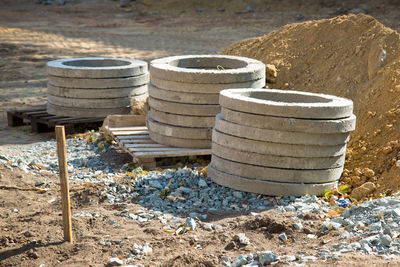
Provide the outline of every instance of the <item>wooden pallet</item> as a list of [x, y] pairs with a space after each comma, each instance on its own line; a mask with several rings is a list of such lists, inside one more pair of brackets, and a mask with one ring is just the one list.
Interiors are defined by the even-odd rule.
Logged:
[[148, 130], [146, 126], [124, 127], [114, 127], [106, 126], [102, 128], [106, 134], [117, 142], [121, 149], [128, 153], [133, 157], [134, 161], [140, 163], [145, 168], [152, 168], [156, 167], [156, 163], [158, 158], [175, 157], [198, 156], [207, 155], [211, 155], [211, 149], [194, 149], [170, 147], [155, 142], [150, 139]]
[[55, 125], [64, 125], [66, 133], [69, 134], [83, 131], [89, 129], [98, 129], [102, 124], [105, 118], [75, 118], [63, 116], [58, 116], [47, 113], [45, 104], [27, 109], [19, 110], [8, 110], [7, 112], [8, 126], [12, 127], [21, 126], [30, 123], [31, 125], [31, 131], [36, 133], [54, 131]]

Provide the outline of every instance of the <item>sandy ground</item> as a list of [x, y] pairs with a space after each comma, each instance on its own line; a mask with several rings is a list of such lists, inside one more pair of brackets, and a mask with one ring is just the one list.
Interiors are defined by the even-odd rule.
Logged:
[[[11, 128], [7, 126], [6, 110], [40, 104], [46, 102], [46, 77], [44, 66], [47, 61], [58, 58], [88, 56], [129, 57], [147, 60], [169, 55], [215, 53], [234, 41], [265, 34], [286, 24], [296, 22], [295, 15], [300, 13], [307, 19], [327, 18], [337, 15], [336, 8], [341, 6], [341, 1], [305, 1], [303, 5], [295, 1], [256, 1], [254, 14], [243, 12], [250, 1], [221, 1], [225, 6], [218, 8], [214, 2], [206, 1], [199, 7], [187, 3], [181, 7], [177, 0], [170, 5], [161, 5], [162, 1], [135, 1], [129, 8], [120, 8], [115, 1], [70, 1], [64, 6], [52, 6], [39, 5], [27, 0], [22, 1], [2, 0], [0, 11], [0, 146], [4, 148], [10, 145], [31, 143], [54, 138], [53, 133], [43, 134], [30, 133], [29, 126]], [[191, 233], [181, 236], [170, 235], [161, 231], [161, 223], [141, 224], [117, 216], [122, 209], [136, 210], [140, 207], [134, 203], [124, 207], [110, 205], [102, 200], [97, 187], [81, 188], [79, 184], [72, 183], [71, 201], [74, 213], [85, 211], [103, 214], [100, 218], [73, 217], [75, 244], [62, 243], [60, 204], [58, 197], [58, 177], [49, 174], [41, 177], [0, 168], [0, 266], [72, 266], [103, 266], [112, 255], [124, 256], [135, 243], [151, 242], [154, 253], [137, 262], [150, 266], [220, 266], [219, 256], [224, 255], [233, 257], [259, 250], [272, 250], [279, 255], [292, 254], [298, 250], [314, 255], [317, 248], [321, 246], [321, 239], [310, 240], [305, 236], [309, 233], [317, 233], [321, 219], [310, 216], [315, 225], [302, 232], [293, 232], [289, 226], [291, 214], [268, 212], [262, 213], [262, 223], [255, 223], [255, 217], [243, 214], [218, 215], [210, 216], [213, 223], [229, 222], [233, 226], [222, 233], [212, 233], [205, 231], [196, 231], [199, 241], [193, 242]], [[386, 1], [384, 5], [370, 1], [352, 1], [349, 9], [357, 7], [361, 3], [368, 3], [372, 15], [388, 26], [399, 31], [400, 25], [397, 1]], [[314, 262], [314, 266], [383, 266], [390, 264], [377, 257], [348, 254], [336, 262]], [[227, 248], [235, 233], [245, 232], [252, 242], [251, 246]], [[46, 194], [38, 194], [33, 187], [35, 182], [44, 179], [48, 180], [51, 188]], [[277, 224], [279, 230], [288, 233], [291, 241], [283, 244], [277, 237]], [[109, 239], [111, 246], [98, 245], [101, 239]], [[323, 239], [334, 242], [337, 237], [332, 233]], [[118, 227], [109, 224], [110, 220], [117, 221]], [[390, 265], [400, 264], [393, 260]]]

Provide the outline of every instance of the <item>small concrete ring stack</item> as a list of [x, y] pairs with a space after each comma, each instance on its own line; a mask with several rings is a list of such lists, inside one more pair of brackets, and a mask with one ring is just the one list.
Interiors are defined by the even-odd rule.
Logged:
[[212, 159], [208, 169], [208, 176], [216, 183], [238, 190], [269, 195], [284, 195], [299, 196], [307, 194], [317, 195], [336, 186], [343, 170], [346, 148], [346, 144], [349, 139], [349, 132], [354, 130], [356, 118], [352, 113], [353, 109], [353, 104], [351, 100], [328, 95], [284, 90], [260, 89], [228, 89], [220, 92], [219, 102], [221, 106], [221, 113], [216, 116], [216, 121], [212, 133]]
[[259, 61], [242, 57], [219, 55], [190, 55], [169, 57], [153, 60], [150, 64], [151, 83], [149, 87], [149, 104], [150, 110], [147, 122], [151, 139], [158, 143], [171, 146], [190, 148], [211, 148], [211, 132], [215, 122], [215, 116], [220, 112], [219, 99], [219, 91], [230, 88], [260, 88], [265, 86], [265, 65]]
[[87, 58], [61, 59], [47, 62], [48, 84], [48, 95], [47, 112], [58, 116], [79, 117], [105, 117], [112, 114], [129, 114], [131, 110], [131, 100], [145, 100], [148, 95], [148, 88], [149, 76], [147, 63], [145, 61], [123, 58], [111, 58], [89, 57]]

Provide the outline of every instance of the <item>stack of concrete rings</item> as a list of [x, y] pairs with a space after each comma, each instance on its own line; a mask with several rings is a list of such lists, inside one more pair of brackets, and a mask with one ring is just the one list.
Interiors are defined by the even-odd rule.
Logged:
[[150, 64], [151, 83], [149, 87], [149, 104], [150, 110], [147, 120], [150, 138], [158, 143], [170, 146], [190, 148], [211, 148], [211, 135], [215, 120], [215, 116], [220, 112], [219, 99], [219, 92], [224, 89], [231, 88], [262, 88], [265, 84], [265, 66], [262, 62], [248, 58], [222, 55], [189, 55], [169, 57], [153, 60]]
[[90, 58], [59, 59], [47, 63], [48, 80], [48, 95], [47, 112], [58, 116], [81, 117], [105, 117], [112, 114], [129, 114], [131, 109], [130, 106], [132, 99], [143, 100], [147, 98], [149, 77], [147, 62], [139, 60], [123, 58], [105, 58], [95, 57]]
[[345, 159], [346, 145], [349, 139], [349, 132], [355, 129], [356, 117], [352, 114], [353, 104], [351, 100], [327, 95], [285, 90], [239, 89], [231, 90], [221, 90], [220, 97], [221, 113], [217, 115], [212, 135], [212, 160], [208, 168], [208, 176], [215, 182], [221, 185], [239, 190], [268, 195], [285, 195], [298, 196], [308, 194], [316, 195], [335, 187], [342, 173]]

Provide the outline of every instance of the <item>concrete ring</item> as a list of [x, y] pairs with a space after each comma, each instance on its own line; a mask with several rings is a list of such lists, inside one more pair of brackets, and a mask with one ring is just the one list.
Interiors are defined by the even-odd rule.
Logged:
[[249, 164], [261, 166], [278, 168], [291, 169], [306, 169], [310, 170], [317, 169], [325, 169], [341, 167], [344, 165], [345, 159], [345, 154], [337, 156], [331, 157], [317, 157], [313, 158], [309, 157], [295, 157], [287, 156], [269, 155], [245, 151], [240, 150], [233, 148], [219, 145], [214, 142], [212, 144], [212, 152], [219, 157], [233, 161]]
[[47, 73], [52, 76], [76, 78], [118, 78], [136, 76], [144, 74], [148, 72], [148, 66], [147, 62], [140, 60], [124, 58], [114, 58], [92, 57], [88, 57], [84, 58], [60, 59], [47, 62]]
[[162, 135], [178, 138], [189, 139], [211, 139], [211, 128], [195, 128], [185, 127], [170, 125], [158, 122], [154, 120], [148, 115], [146, 123], [147, 123], [148, 130]]
[[48, 102], [53, 105], [66, 107], [77, 108], [112, 108], [129, 107], [131, 99], [127, 97], [117, 98], [96, 99], [88, 98], [69, 98], [61, 97], [50, 95], [48, 95]]
[[219, 83], [221, 84], [216, 83], [212, 84], [213, 83], [199, 83], [179, 82], [159, 79], [151, 75], [150, 79], [152, 84], [160, 89], [177, 92], [200, 93], [204, 93], [219, 94], [220, 91], [225, 89], [240, 88], [263, 88], [265, 85], [265, 78], [258, 79], [256, 80], [243, 82], [233, 83]]
[[315, 119], [337, 119], [351, 117], [353, 109], [353, 103], [351, 100], [329, 95], [295, 91], [268, 89], [228, 89], [220, 92], [220, 105], [225, 108], [249, 113], [292, 118]]
[[201, 128], [211, 128], [214, 126], [215, 120], [215, 116], [188, 116], [170, 113], [162, 112], [157, 110], [153, 108], [151, 108], [149, 112], [150, 116], [155, 120], [162, 123], [173, 125], [186, 127]]
[[129, 114], [131, 110], [130, 107], [112, 108], [76, 108], [57, 106], [52, 104], [48, 102], [47, 105], [47, 112], [50, 114], [59, 116], [78, 117], [82, 118], [83, 117], [94, 117], [103, 118], [109, 115], [118, 114]]
[[206, 116], [214, 116], [220, 112], [220, 105], [206, 105], [202, 104], [198, 105], [194, 104], [187, 104], [161, 100], [149, 96], [149, 107], [164, 112], [178, 114], [183, 115]]
[[276, 143], [293, 144], [310, 145], [335, 145], [344, 144], [348, 142], [349, 138], [349, 133], [336, 133], [328, 134], [312, 133], [292, 132], [286, 131], [272, 130], [248, 126], [243, 125], [230, 122], [222, 119], [221, 114], [217, 114], [215, 122], [215, 128], [220, 132], [239, 137], [255, 140], [271, 142]]
[[331, 190], [337, 186], [337, 181], [327, 183], [317, 184], [288, 183], [282, 183], [262, 180], [250, 179], [239, 176], [228, 174], [215, 169], [209, 164], [207, 173], [208, 177], [216, 183], [223, 186], [242, 191], [256, 193], [265, 195], [276, 196], [302, 196], [307, 194], [312, 195], [317, 195], [322, 194], [324, 190]]
[[254, 114], [237, 111], [221, 107], [221, 116], [224, 120], [243, 125], [266, 129], [308, 133], [319, 133], [323, 134], [344, 133], [349, 132], [354, 130], [356, 125], [356, 115], [351, 115], [350, 117], [342, 119], [324, 120], [302, 119], [280, 117]]
[[187, 55], [185, 56], [175, 56], [156, 59], [150, 62], [150, 71], [151, 75], [159, 79], [166, 80], [190, 83], [211, 83], [215, 84], [224, 83], [232, 83], [252, 81], [260, 79], [265, 79], [265, 65], [260, 61], [248, 58], [242, 57], [223, 55]]
[[238, 137], [237, 137], [223, 133], [213, 128], [212, 135], [212, 141], [220, 145], [238, 149], [244, 151], [281, 156], [304, 157], [331, 157], [340, 155], [345, 154], [346, 150], [346, 144], [336, 145], [323, 146], [317, 145], [310, 145], [288, 144], [276, 143], [254, 140]]
[[49, 83], [55, 86], [71, 88], [92, 88], [99, 89], [114, 88], [131, 87], [144, 85], [149, 82], [149, 74], [147, 73], [139, 76], [123, 78], [111, 78], [97, 79], [75, 78], [66, 78], [54, 76], [48, 76]]
[[149, 94], [151, 97], [167, 101], [182, 103], [193, 104], [212, 104], [219, 105], [219, 93], [214, 94], [208, 93], [196, 93], [180, 92], [170, 91], [162, 89], [150, 84], [149, 87]]
[[47, 89], [49, 95], [71, 98], [87, 98], [96, 99], [113, 98], [128, 97], [140, 95], [147, 93], [148, 89], [148, 84], [144, 85], [132, 87], [114, 88], [103, 89], [85, 88], [74, 88], [60, 87], [48, 84]]
[[318, 170], [309, 170], [287, 169], [275, 168], [253, 165], [231, 161], [219, 157], [214, 154], [212, 156], [211, 165], [218, 170], [230, 174], [240, 176], [246, 178], [279, 182], [298, 183], [323, 183], [335, 181], [338, 181], [341, 176], [344, 166], [335, 168]]
[[211, 147], [211, 140], [209, 139], [191, 139], [177, 138], [169, 136], [162, 135], [157, 133], [150, 130], [149, 131], [149, 135], [151, 139], [157, 143], [175, 147], [184, 148], [192, 148], [207, 149]]

